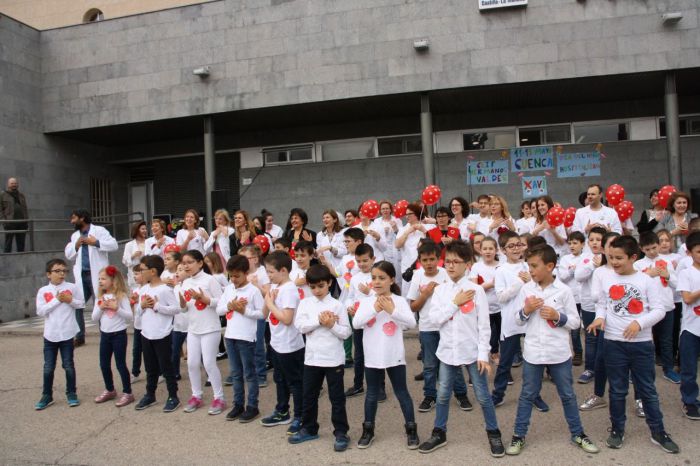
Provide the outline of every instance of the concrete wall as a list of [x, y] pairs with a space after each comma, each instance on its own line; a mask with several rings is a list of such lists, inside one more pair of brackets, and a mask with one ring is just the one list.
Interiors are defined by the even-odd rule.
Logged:
[[[376, 0], [368, 1], [288, 0], [226, 0], [45, 32], [41, 36], [44, 126], [48, 132], [308, 102], [437, 89], [673, 69], [700, 66], [699, 4], [696, 0], [618, 1], [531, 0], [526, 8], [479, 13], [476, 2], [445, 0]], [[660, 16], [667, 11], [681, 11], [684, 17], [676, 26], [663, 26]], [[413, 39], [426, 37], [431, 41], [430, 53], [418, 54], [412, 48]], [[211, 64], [212, 74], [206, 81], [192, 75], [193, 68]]]
[[[241, 187], [241, 207], [253, 213], [266, 208], [275, 214], [277, 224], [284, 227], [290, 208], [304, 207], [310, 219], [309, 225], [314, 229], [319, 229], [322, 210], [332, 208], [343, 211], [357, 206], [367, 199], [414, 200], [419, 199], [424, 186], [421, 156], [403, 156], [341, 162], [327, 162], [262, 168], [241, 170], [241, 177], [252, 178], [258, 174], [253, 185]], [[547, 179], [551, 196], [566, 206], [578, 206], [578, 194], [584, 191], [589, 184], [599, 183], [605, 186], [615, 183], [623, 184], [636, 209], [635, 222], [647, 204], [647, 192], [668, 183], [668, 171], [665, 140], [604, 143], [602, 150], [606, 157], [602, 161], [601, 176], [561, 179], [556, 177], [556, 170]], [[517, 216], [517, 207], [523, 198], [518, 173], [509, 173], [509, 185], [491, 185], [473, 186], [470, 193], [467, 185], [466, 165], [470, 156], [477, 160], [501, 160], [501, 149], [438, 155], [435, 160], [436, 181], [443, 193], [441, 204], [446, 206], [450, 198], [458, 195], [470, 199], [484, 193], [495, 193], [505, 197], [513, 214]], [[700, 182], [696, 174], [700, 172], [700, 137], [682, 138], [684, 189], [700, 188]], [[590, 144], [565, 146], [567, 152], [590, 152], [594, 147]], [[527, 172], [526, 175], [545, 175], [541, 172]]]
[[[0, 181], [4, 189], [6, 179], [11, 176], [18, 177], [21, 191], [26, 195], [29, 207], [30, 218], [66, 218], [65, 224], [40, 224], [37, 228], [57, 228], [70, 227], [67, 220], [71, 209], [90, 206], [90, 177], [109, 178], [113, 181], [116, 213], [127, 209], [126, 170], [109, 166], [105, 163], [112, 155], [104, 148], [78, 143], [57, 137], [48, 137], [42, 134], [41, 75], [40, 32], [4, 16], [0, 16], [0, 110]], [[37, 244], [40, 249], [62, 248], [65, 243], [65, 235], [47, 234], [36, 235]]]

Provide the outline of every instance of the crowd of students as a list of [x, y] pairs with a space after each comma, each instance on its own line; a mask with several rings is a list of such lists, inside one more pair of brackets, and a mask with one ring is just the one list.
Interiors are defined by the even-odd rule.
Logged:
[[[700, 420], [696, 364], [700, 353], [700, 219], [674, 215], [679, 198], [690, 211], [689, 198], [681, 192], [671, 197], [669, 213], [645, 212], [638, 240], [629, 234], [635, 228], [602, 203], [603, 187], [591, 185], [571, 227], [548, 225], [547, 213], [555, 204], [547, 195], [521, 204], [519, 220], [513, 219], [502, 196], [479, 195], [475, 214], [467, 215], [470, 205], [458, 196], [429, 216], [429, 208], [419, 203], [408, 204], [405, 223], [392, 215], [392, 203], [383, 200], [376, 220], [348, 209], [342, 219], [332, 208], [322, 213], [322, 232], [309, 231], [307, 213], [293, 208], [285, 231], [275, 225], [269, 212], [252, 220], [245, 211], [215, 213], [216, 229], [210, 236], [200, 225], [196, 211], [188, 211], [175, 240], [164, 235], [165, 227], [157, 218], [151, 225], [152, 237], [147, 239], [145, 225], [135, 225], [133, 242], [126, 246], [123, 262], [128, 269], [126, 278], [113, 264], [100, 269], [92, 319], [101, 327], [99, 355], [105, 390], [93, 401], [145, 409], [155, 404], [158, 381], [165, 381], [168, 395], [162, 409], [168, 413], [180, 407], [181, 355], [185, 344], [190, 396], [183, 409], [187, 414], [204, 407], [203, 365], [212, 394], [208, 414], [216, 415], [228, 410], [223, 386], [232, 385], [233, 400], [225, 419], [247, 423], [259, 418], [263, 426], [287, 425], [288, 442], [295, 444], [319, 438], [318, 401], [325, 380], [330, 399], [335, 451], [344, 451], [351, 444], [345, 399], [365, 393], [364, 419], [356, 447], [366, 449], [375, 441], [377, 404], [386, 399], [385, 379], [387, 375], [403, 415], [407, 446], [426, 454], [446, 444], [450, 397], [454, 395], [461, 410], [472, 411], [463, 366], [483, 414], [488, 447], [493, 456], [516, 455], [524, 448], [532, 410], [550, 410], [540, 395], [543, 377], [553, 380], [561, 402], [572, 442], [589, 454], [600, 450], [585, 433], [579, 412], [609, 406], [611, 425], [606, 446], [622, 448], [625, 432], [625, 401], [630, 383], [634, 386], [637, 416], [645, 417], [654, 443], [670, 454], [680, 450], [665, 430], [655, 383], [656, 360], [662, 367], [663, 379], [679, 385], [684, 416]], [[65, 280], [68, 267], [64, 259], [53, 259], [45, 265], [49, 283], [36, 293], [37, 314], [44, 317], [44, 388], [36, 409], [41, 411], [53, 403], [53, 376], [59, 351], [66, 374], [66, 393], [69, 406], [78, 406], [72, 341], [78, 330], [74, 310], [86, 306], [81, 288]], [[436, 411], [430, 438], [421, 443], [407, 377], [403, 332], [417, 326], [421, 346], [423, 398], [417, 406], [418, 412]], [[497, 414], [513, 381], [511, 368], [523, 365], [512, 438], [504, 444]], [[268, 415], [262, 417], [257, 399], [272, 366], [277, 402]], [[573, 366], [584, 366], [577, 383], [594, 383], [592, 394], [580, 404], [575, 397]], [[142, 360], [146, 375], [145, 393], [137, 402], [131, 386], [140, 379]], [[127, 329], [134, 325], [131, 374], [127, 366]], [[222, 377], [216, 358], [226, 354], [229, 372]], [[112, 372], [112, 359], [121, 379], [121, 396], [117, 393]], [[354, 369], [352, 385], [345, 389], [344, 369]]]

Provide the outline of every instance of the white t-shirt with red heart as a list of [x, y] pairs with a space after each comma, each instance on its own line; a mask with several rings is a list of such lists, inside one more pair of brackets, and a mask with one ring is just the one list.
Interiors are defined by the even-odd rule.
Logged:
[[[700, 337], [700, 299], [699, 299], [690, 304], [683, 303], [683, 311], [681, 327], [681, 333], [686, 330], [696, 336]], [[700, 289], [700, 270], [692, 265], [684, 269], [679, 273], [677, 291], [694, 292]]]
[[[430, 277], [426, 276], [423, 267], [414, 271], [408, 292], [405, 298], [410, 301], [416, 301], [424, 288], [432, 282], [434, 282], [440, 285], [447, 282], [449, 278], [444, 268], [438, 267], [436, 276]], [[423, 332], [436, 331], [440, 331], [440, 325], [430, 319], [429, 317], [433, 295], [428, 298], [419, 312], [419, 331]]]
[[[273, 349], [278, 353], [286, 354], [297, 351], [304, 347], [304, 342], [301, 334], [295, 326], [293, 322], [289, 325], [282, 324], [270, 311], [268, 318], [270, 325], [271, 338], [270, 343]], [[278, 309], [292, 309], [295, 313], [300, 302], [298, 288], [290, 281], [279, 286], [275, 284], [271, 285], [271, 290], [278, 290], [275, 300], [275, 304]]]

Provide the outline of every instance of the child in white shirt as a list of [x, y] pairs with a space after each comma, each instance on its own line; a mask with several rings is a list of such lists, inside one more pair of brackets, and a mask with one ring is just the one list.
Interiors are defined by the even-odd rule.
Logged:
[[44, 341], [44, 360], [42, 396], [35, 406], [35, 410], [42, 410], [54, 403], [53, 396], [53, 382], [57, 356], [60, 351], [62, 363], [66, 377], [66, 395], [69, 407], [77, 407], [80, 403], [76, 391], [76, 374], [73, 356], [73, 338], [79, 330], [75, 315], [75, 309], [82, 309], [84, 305], [82, 290], [74, 284], [65, 281], [65, 276], [68, 270], [66, 262], [61, 259], [50, 259], [46, 265], [46, 275], [49, 280], [49, 284], [39, 289], [36, 298], [37, 315], [45, 318], [43, 335]]
[[[560, 257], [556, 271], [556, 275], [559, 280], [570, 288], [574, 296], [579, 317], [582, 313], [580, 291], [581, 287], [579, 282], [575, 278], [575, 269], [582, 259], [582, 254], [585, 244], [585, 236], [580, 232], [572, 232], [567, 239], [570, 253]], [[580, 366], [583, 361], [583, 348], [581, 340], [581, 331], [580, 327], [571, 331], [572, 346], [574, 351], [574, 356], [571, 363], [575, 366]]]
[[[181, 372], [180, 363], [183, 351], [183, 345], [186, 341], [189, 324], [189, 316], [181, 312], [174, 316], [172, 338], [172, 351], [171, 349], [172, 361], [176, 380], [181, 380]], [[181, 284], [189, 277], [182, 264], [178, 264], [176, 270], [175, 276], [164, 281], [167, 285], [171, 287], [175, 296], [178, 297], [181, 291]]]
[[688, 418], [694, 420], [700, 419], [698, 396], [697, 369], [697, 360], [700, 353], [700, 232], [693, 232], [688, 235], [685, 243], [688, 253], [692, 259], [692, 265], [679, 273], [677, 290], [683, 295], [683, 318], [680, 338], [681, 368], [681, 382], [680, 389], [684, 415]]
[[498, 246], [496, 240], [490, 237], [485, 237], [482, 242], [482, 254], [480, 260], [474, 264], [469, 272], [469, 279], [474, 283], [481, 286], [485, 290], [489, 306], [489, 315], [491, 332], [490, 341], [490, 359], [498, 365], [499, 355], [499, 342], [501, 331], [501, 317], [500, 308], [495, 290], [495, 276], [499, 263], [497, 257]]
[[141, 270], [142, 266], [139, 260], [138, 264], [133, 266], [131, 276], [135, 286], [130, 289], [130, 304], [134, 315], [133, 326], [132, 354], [131, 381], [132, 384], [139, 380], [141, 369], [143, 356], [141, 340], [142, 320], [142, 312], [139, 305], [140, 301], [140, 290], [145, 284], [141, 276]]
[[[261, 293], [264, 297], [270, 289], [270, 281], [264, 266], [262, 264], [262, 252], [259, 246], [255, 244], [251, 244], [242, 247], [238, 253], [242, 255], [248, 259], [250, 267], [248, 277], [248, 281], [261, 291]], [[269, 349], [269, 326], [266, 319], [257, 320], [256, 346], [255, 357], [256, 371], [258, 378], [260, 388], [268, 386], [267, 377], [267, 365], [271, 365]]]

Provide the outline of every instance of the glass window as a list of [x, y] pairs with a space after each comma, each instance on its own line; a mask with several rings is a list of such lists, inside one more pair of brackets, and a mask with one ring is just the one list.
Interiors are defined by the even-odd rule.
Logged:
[[[680, 136], [685, 136], [691, 134], [699, 134], [697, 133], [689, 133], [689, 122], [692, 127], [692, 121], [690, 121], [694, 119], [697, 121], [700, 117], [700, 116], [695, 117], [679, 117]], [[666, 137], [666, 129], [665, 118], [661, 118], [659, 122], [660, 128], [660, 137]], [[696, 130], [697, 128], [697, 122], [696, 124]]]
[[264, 159], [266, 165], [273, 164], [277, 164], [295, 162], [313, 161], [313, 151], [311, 146], [299, 146], [295, 147], [263, 149]]
[[581, 143], [615, 141], [629, 140], [629, 123], [606, 123], [604, 124], [574, 124], [575, 143]]
[[467, 133], [463, 134], [463, 142], [464, 150], [489, 149], [497, 149], [510, 148], [515, 146], [515, 130], [509, 130], [507, 131], [490, 131]]
[[412, 154], [418, 154], [422, 153], [421, 135], [410, 135], [408, 136], [386, 138], [380, 138], [377, 143], [379, 156], [397, 155]]
[[571, 143], [571, 132], [570, 125], [560, 125], [543, 127], [529, 128], [523, 128], [519, 130], [520, 146], [529, 146], [545, 144], [566, 143]]
[[370, 158], [374, 157], [374, 140], [365, 140], [363, 141], [356, 141], [340, 142], [324, 143], [322, 146], [322, 156], [324, 161], [332, 161]]

